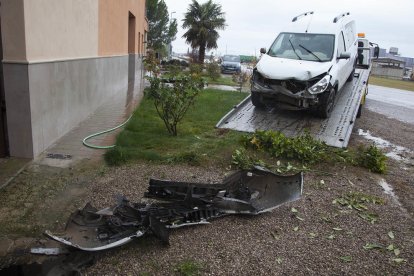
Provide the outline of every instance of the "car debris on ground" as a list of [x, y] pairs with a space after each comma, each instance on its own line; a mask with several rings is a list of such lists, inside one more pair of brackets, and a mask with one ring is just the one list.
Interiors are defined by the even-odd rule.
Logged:
[[273, 210], [283, 204], [299, 199], [302, 193], [303, 185], [303, 173], [287, 176], [277, 175], [272, 172], [261, 167], [257, 167], [251, 170], [245, 170], [239, 171], [229, 176], [220, 184], [206, 184], [170, 181], [151, 179], [145, 197], [159, 200], [163, 202], [149, 203], [135, 203], [128, 201], [124, 196], [119, 196], [117, 204], [113, 207], [98, 210], [89, 203], [81, 210], [77, 211], [70, 216], [64, 233], [56, 234], [46, 231], [46, 235], [55, 240], [69, 246], [86, 251], [99, 251], [119, 246], [127, 243], [136, 238], [152, 234], [168, 245], [170, 229], [193, 225], [207, 224], [209, 220], [232, 214], [239, 214], [256, 215]]

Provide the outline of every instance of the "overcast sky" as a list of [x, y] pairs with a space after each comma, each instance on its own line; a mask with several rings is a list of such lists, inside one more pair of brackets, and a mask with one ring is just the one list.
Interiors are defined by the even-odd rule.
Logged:
[[[218, 48], [212, 52], [222, 54], [227, 54], [258, 55], [261, 47], [269, 47], [279, 32], [283, 31], [283, 26], [290, 22], [293, 17], [306, 11], [341, 13], [348, 10], [354, 16], [357, 26], [357, 32], [365, 32], [369, 40], [377, 43], [388, 51], [390, 47], [397, 47], [402, 56], [414, 57], [414, 1], [410, 0], [307, 0], [300, 1], [291, 0], [213, 0], [213, 2], [221, 4], [225, 15], [227, 26], [225, 30], [220, 32], [220, 37], [218, 41]], [[182, 28], [182, 20], [192, 0], [164, 0], [169, 8], [170, 16], [173, 11], [172, 17], [177, 19], [179, 27], [176, 39], [173, 43], [173, 52], [187, 52], [189, 46], [182, 37], [184, 32]], [[207, 0], [199, 0], [201, 4]]]

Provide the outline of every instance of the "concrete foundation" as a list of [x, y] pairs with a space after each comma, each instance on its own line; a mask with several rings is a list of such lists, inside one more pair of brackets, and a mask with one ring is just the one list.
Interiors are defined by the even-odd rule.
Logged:
[[33, 158], [38, 155], [91, 114], [108, 99], [118, 96], [124, 97], [128, 90], [128, 81], [142, 80], [142, 58], [137, 55], [131, 55], [48, 62], [27, 64], [5, 63], [4, 68], [7, 119], [8, 123], [9, 144], [10, 156]]

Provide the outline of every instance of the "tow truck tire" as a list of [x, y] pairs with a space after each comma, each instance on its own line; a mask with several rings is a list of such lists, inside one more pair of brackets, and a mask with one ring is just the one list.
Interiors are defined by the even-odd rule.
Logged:
[[336, 89], [332, 86], [329, 90], [321, 94], [319, 98], [319, 105], [317, 109], [317, 115], [322, 118], [329, 118], [334, 107], [336, 93]]
[[264, 106], [261, 95], [259, 94], [261, 93], [253, 92], [252, 90], [251, 95], [251, 101], [254, 106], [258, 108], [264, 108]]

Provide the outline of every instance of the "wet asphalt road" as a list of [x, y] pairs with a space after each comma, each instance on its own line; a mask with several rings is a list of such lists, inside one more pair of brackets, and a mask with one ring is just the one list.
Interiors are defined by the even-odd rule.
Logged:
[[403, 122], [414, 124], [414, 92], [410, 91], [403, 90], [384, 87], [373, 85], [369, 85], [369, 92], [367, 96], [366, 105], [365, 107], [372, 111], [382, 114], [390, 118], [396, 119]]

